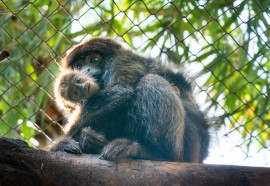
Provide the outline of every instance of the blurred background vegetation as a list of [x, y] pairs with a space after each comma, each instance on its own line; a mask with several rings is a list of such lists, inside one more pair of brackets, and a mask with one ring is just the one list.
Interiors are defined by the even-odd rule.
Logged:
[[[30, 145], [40, 148], [49, 143], [61, 133], [60, 128], [65, 122], [60, 111], [54, 106], [53, 83], [59, 69], [59, 62], [64, 54], [72, 45], [95, 36], [119, 37], [134, 49], [154, 57], [167, 58], [175, 63], [187, 65], [187, 69], [195, 76], [198, 98], [202, 109], [207, 109], [210, 118], [218, 118], [215, 125], [220, 131], [214, 137], [232, 144], [232, 149], [239, 149], [244, 154], [243, 159], [255, 157], [260, 153], [270, 155], [270, 124], [269, 99], [270, 41], [270, 1], [234, 0], [215, 1], [211, 0], [179, 0], [175, 1], [153, 0], [53, 0], [44, 1], [38, 0], [1, 0], [0, 5], [0, 49], [10, 52], [10, 57], [0, 62], [0, 136], [19, 138], [27, 141]], [[270, 159], [265, 159], [261, 166], [269, 165]]]

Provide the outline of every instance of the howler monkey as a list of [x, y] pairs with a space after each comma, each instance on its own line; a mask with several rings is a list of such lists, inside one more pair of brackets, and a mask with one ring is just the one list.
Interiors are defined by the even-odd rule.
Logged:
[[[74, 124], [75, 127], [68, 131], [68, 137], [58, 143], [53, 150], [64, 150], [79, 153], [81, 148], [85, 152], [93, 152], [89, 149], [90, 145], [82, 139], [88, 136], [85, 133], [86, 127], [92, 127], [89, 129], [103, 136], [105, 142], [99, 148], [103, 158], [110, 160], [125, 158], [134, 158], [177, 161], [194, 162], [201, 162], [207, 156], [209, 141], [208, 125], [203, 113], [199, 109], [193, 97], [191, 85], [184, 74], [182, 72], [174, 70], [171, 64], [163, 65], [158, 59], [147, 58], [121, 46], [118, 42], [108, 38], [95, 38], [76, 46], [72, 50], [65, 58], [63, 62], [63, 68], [66, 70], [79, 70], [94, 79], [100, 89], [98, 92], [86, 100], [82, 106], [82, 110], [78, 120]], [[79, 141], [77, 147], [73, 139]], [[69, 150], [74, 148], [80, 150]]]

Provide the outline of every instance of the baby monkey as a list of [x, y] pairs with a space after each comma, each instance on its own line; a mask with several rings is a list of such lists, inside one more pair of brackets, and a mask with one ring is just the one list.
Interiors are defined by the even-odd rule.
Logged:
[[[73, 70], [69, 70], [71, 71], [66, 71], [61, 74], [57, 80], [55, 86], [55, 94], [58, 106], [67, 107], [66, 109], [68, 115], [68, 122], [65, 127], [64, 130], [65, 133], [72, 131], [81, 115], [80, 113], [83, 105], [86, 100], [91, 98], [95, 94], [99, 91], [99, 85], [95, 81], [95, 80], [81, 71]], [[82, 128], [81, 135], [76, 139], [70, 139], [70, 137], [65, 137], [67, 142], [73, 148], [67, 148], [64, 145], [62, 151], [69, 151], [75, 153], [89, 152], [94, 153], [99, 153], [102, 148], [107, 144], [107, 140], [104, 135], [97, 133], [89, 127]], [[62, 148], [58, 146], [55, 146], [51, 149], [57, 148]], [[72, 109], [74, 111], [67, 111], [68, 109]], [[75, 142], [78, 141], [79, 143]]]
[[57, 99], [56, 100], [60, 99], [62, 103], [68, 103], [70, 106], [78, 104], [81, 104], [86, 100], [99, 91], [99, 86], [94, 80], [94, 79], [87, 75], [82, 72], [82, 71], [71, 70], [65, 72], [61, 74], [55, 86], [55, 94]]

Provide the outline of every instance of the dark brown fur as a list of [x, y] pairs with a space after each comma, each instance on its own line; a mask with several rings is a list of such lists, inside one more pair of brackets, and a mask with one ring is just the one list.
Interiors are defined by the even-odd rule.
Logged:
[[[72, 51], [67, 55], [63, 62], [64, 69], [72, 69], [79, 68], [90, 76], [95, 79], [100, 88], [99, 92], [88, 99], [86, 103], [82, 106], [82, 113], [76, 126], [73, 130], [68, 131], [68, 135], [79, 141], [80, 148], [85, 152], [92, 153], [91, 145], [81, 138], [87, 138], [88, 133], [85, 127], [91, 127], [90, 130], [102, 135], [107, 140], [99, 147], [104, 159], [112, 160], [126, 158], [135, 158], [194, 162], [202, 162], [207, 155], [209, 142], [208, 125], [203, 114], [199, 109], [194, 100], [191, 86], [185, 75], [180, 72], [174, 72], [171, 65], [164, 66], [157, 60], [144, 57], [130, 50], [124, 48], [118, 43], [111, 39], [105, 38], [95, 38], [74, 47]], [[68, 150], [75, 145], [66, 144], [66, 139], [60, 142], [54, 150]], [[86, 61], [86, 59], [91, 59], [92, 54], [102, 56], [102, 59], [98, 63]], [[100, 151], [95, 148], [95, 152]]]

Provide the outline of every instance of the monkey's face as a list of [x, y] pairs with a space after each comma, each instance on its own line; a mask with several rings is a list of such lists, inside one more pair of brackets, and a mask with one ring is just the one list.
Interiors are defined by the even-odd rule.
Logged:
[[65, 100], [75, 103], [78, 103], [89, 98], [99, 90], [99, 87], [92, 78], [85, 74], [80, 71], [67, 71], [61, 75], [55, 87], [56, 87], [56, 94], [58, 93], [59, 96]]
[[63, 64], [64, 68], [68, 69], [77, 70], [81, 71], [90, 76], [98, 80], [100, 80], [101, 76], [105, 73], [104, 69], [106, 65], [110, 64], [115, 53], [121, 49], [121, 45], [116, 42], [110, 39], [106, 38], [95, 38], [88, 41], [78, 45], [74, 47], [71, 51], [65, 58], [63, 62]]
[[102, 56], [100, 54], [96, 53], [91, 53], [87, 54], [83, 54], [77, 58], [74, 62], [71, 67], [73, 70], [77, 70], [81, 71], [89, 76], [98, 78], [96, 77], [100, 76], [101, 72], [100, 64], [102, 60]]

